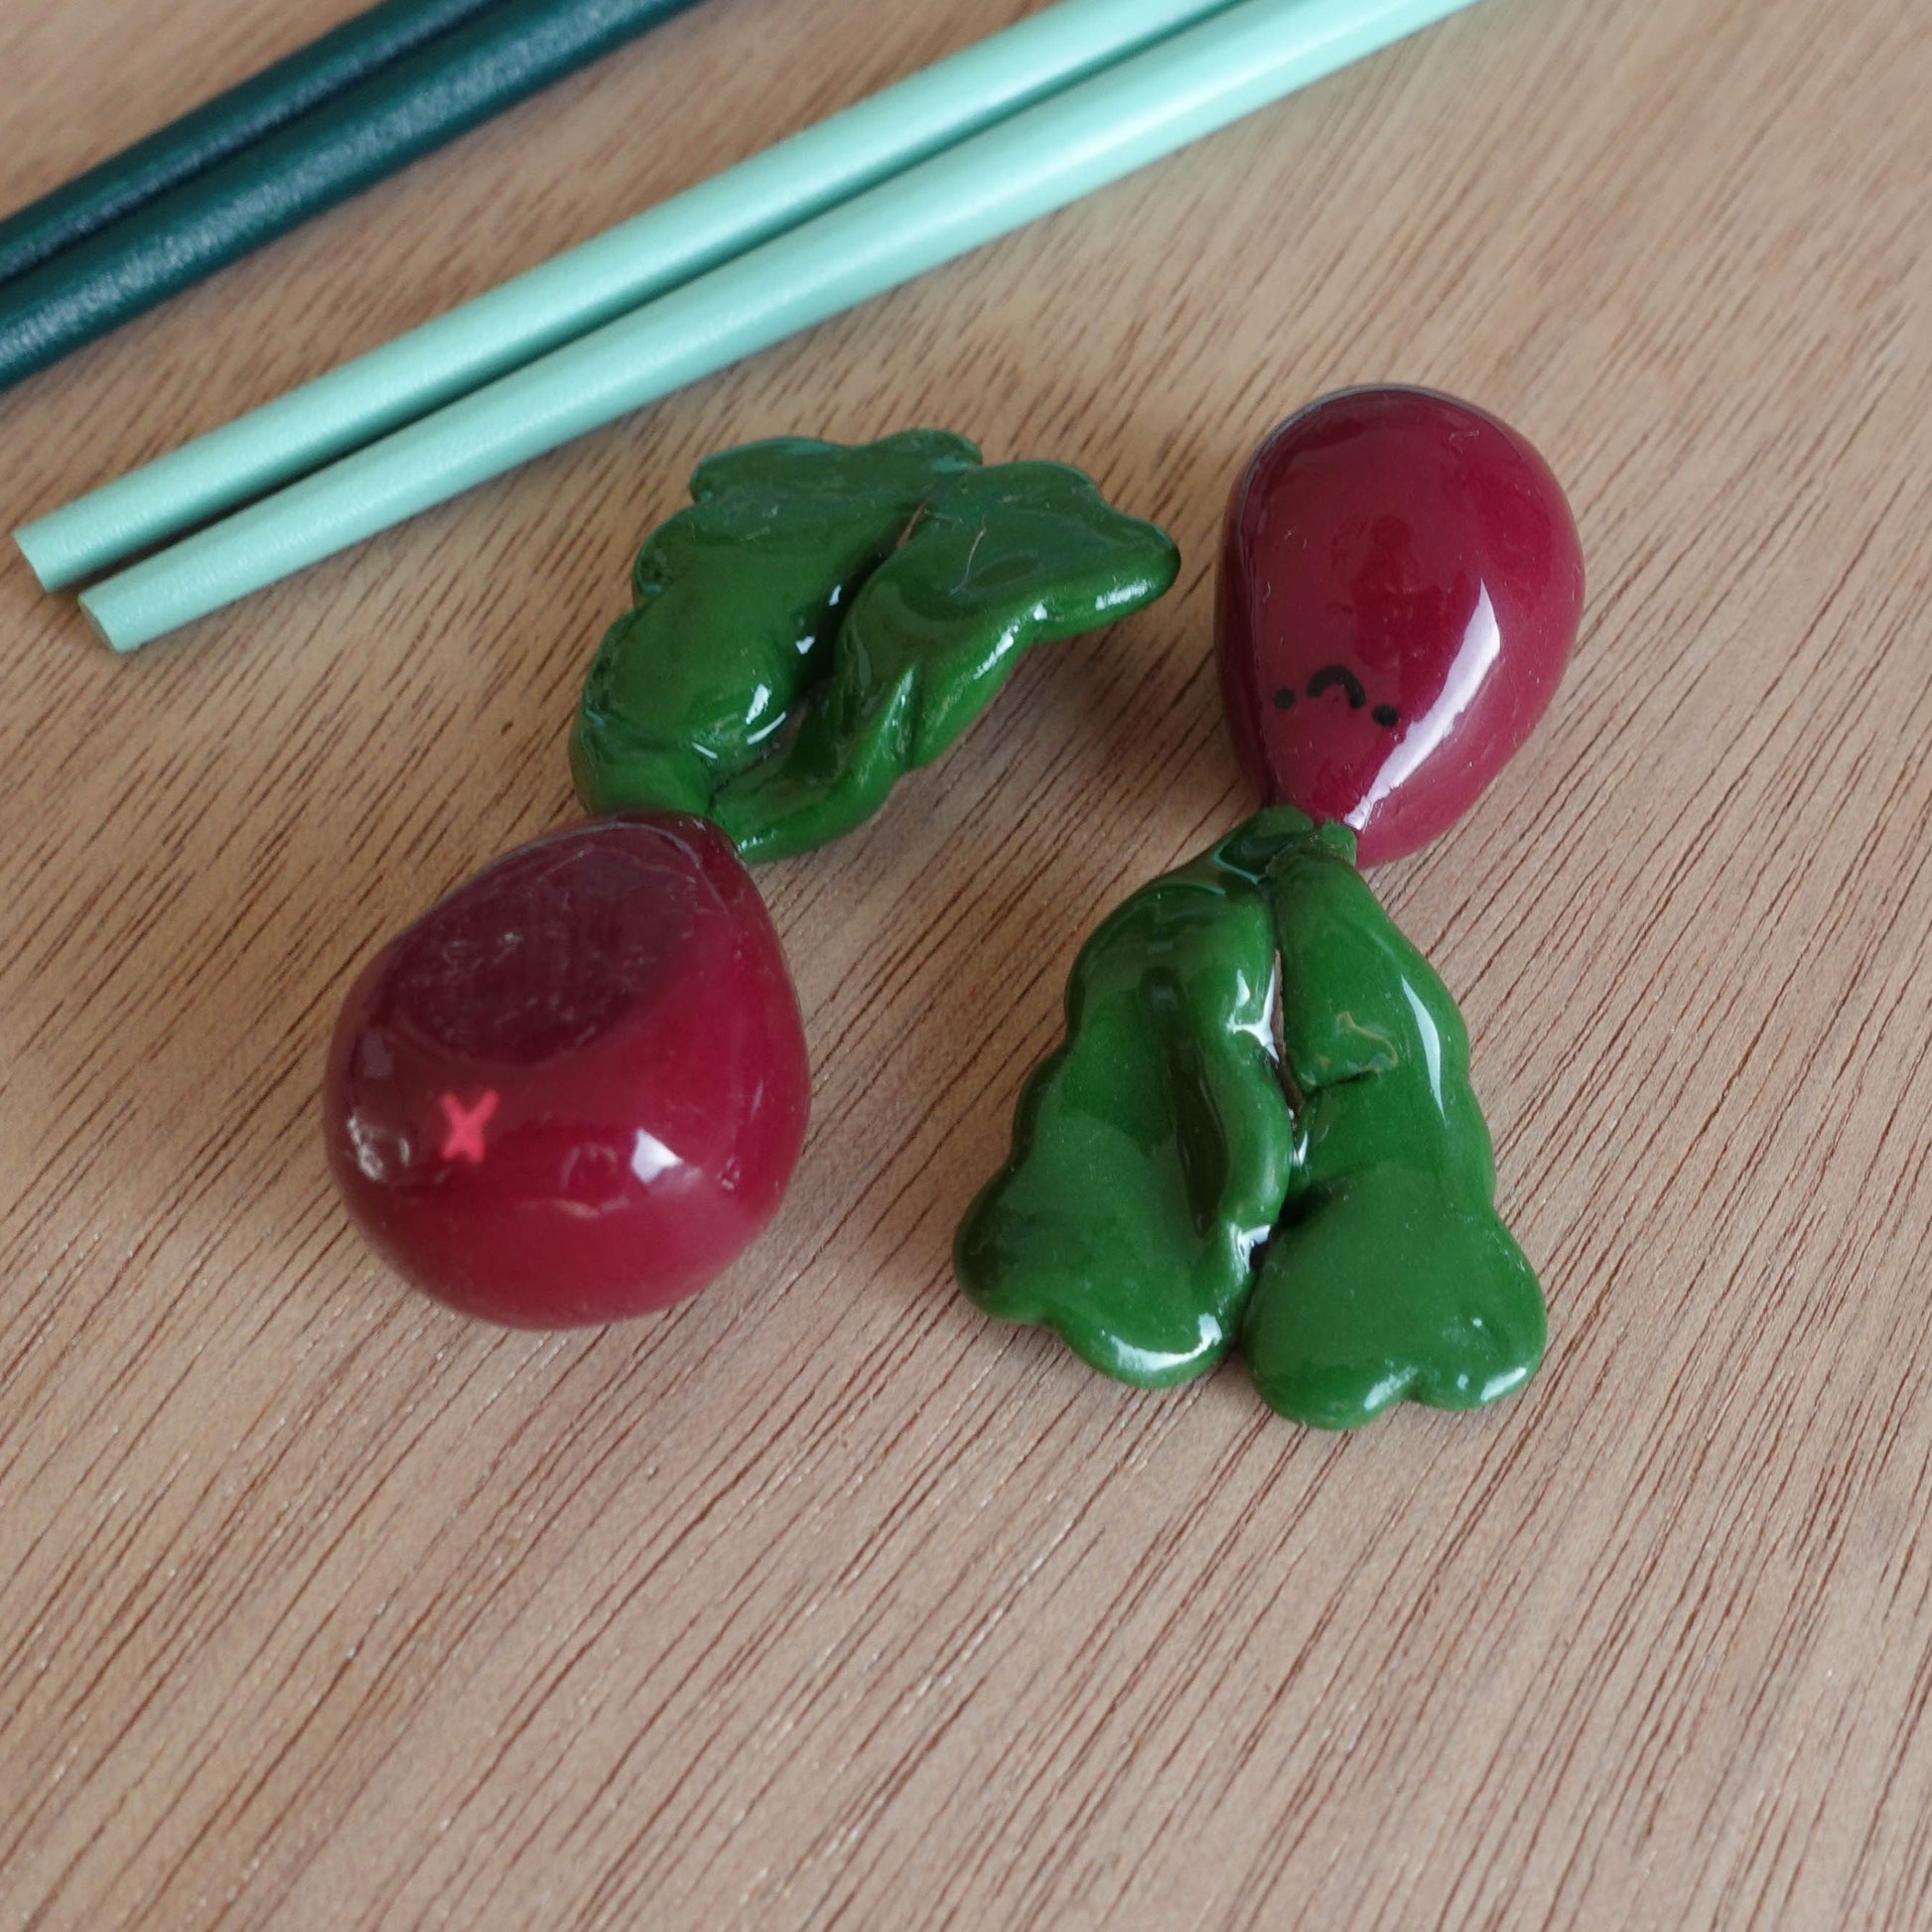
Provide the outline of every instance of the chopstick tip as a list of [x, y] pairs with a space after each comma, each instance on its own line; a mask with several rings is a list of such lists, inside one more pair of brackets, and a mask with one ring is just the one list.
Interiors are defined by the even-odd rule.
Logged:
[[137, 636], [122, 640], [111, 630], [109, 620], [91, 604], [91, 593], [82, 593], [77, 601], [82, 615], [92, 632], [100, 642], [118, 655], [126, 654], [144, 640]]
[[53, 569], [51, 561], [40, 548], [38, 541], [39, 527], [38, 523], [29, 523], [15, 529], [12, 534], [13, 540], [43, 591], [53, 591], [59, 588], [58, 572]]

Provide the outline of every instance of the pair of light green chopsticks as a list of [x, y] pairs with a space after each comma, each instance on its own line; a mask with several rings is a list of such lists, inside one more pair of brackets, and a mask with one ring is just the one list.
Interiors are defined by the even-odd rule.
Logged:
[[80, 603], [107, 643], [127, 651], [1050, 211], [1469, 4], [1469, 0], [1064, 0], [460, 308], [19, 530], [16, 539], [45, 587], [55, 590], [100, 572], [224, 510], [234, 512], [91, 588]]

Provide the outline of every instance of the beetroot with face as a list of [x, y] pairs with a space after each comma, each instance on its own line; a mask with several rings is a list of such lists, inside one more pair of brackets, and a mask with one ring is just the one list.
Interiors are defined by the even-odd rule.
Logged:
[[1461, 815], [1532, 731], [1553, 697], [1575, 638], [1585, 590], [1580, 543], [1565, 497], [1547, 466], [1527, 441], [1483, 411], [1427, 390], [1389, 387], [1342, 392], [1313, 403], [1268, 436], [1236, 483], [1226, 517], [1218, 592], [1216, 655], [1236, 755], [1267, 803], [1286, 802], [1356, 832], [1363, 865], [1396, 858], [1429, 842]]

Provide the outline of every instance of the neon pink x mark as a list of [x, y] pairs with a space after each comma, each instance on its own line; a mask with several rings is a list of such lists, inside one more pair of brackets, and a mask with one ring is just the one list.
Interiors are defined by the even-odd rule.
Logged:
[[444, 1161], [462, 1159], [481, 1166], [486, 1153], [483, 1130], [495, 1113], [498, 1105], [498, 1093], [491, 1089], [469, 1109], [453, 1094], [445, 1093], [439, 1099], [449, 1127], [441, 1151]]

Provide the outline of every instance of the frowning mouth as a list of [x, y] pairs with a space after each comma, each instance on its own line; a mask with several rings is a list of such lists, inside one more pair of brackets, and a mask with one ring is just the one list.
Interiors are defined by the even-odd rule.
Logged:
[[[1305, 695], [1311, 702], [1333, 687], [1344, 691], [1350, 710], [1360, 710], [1368, 705], [1368, 695], [1359, 678], [1347, 666], [1332, 662], [1317, 669], [1307, 682]], [[1395, 706], [1382, 702], [1372, 707], [1370, 715], [1377, 725], [1392, 730], [1400, 721], [1400, 714]], [[1273, 702], [1278, 710], [1290, 710], [1297, 701], [1297, 694], [1292, 687], [1283, 686], [1274, 693]]]

